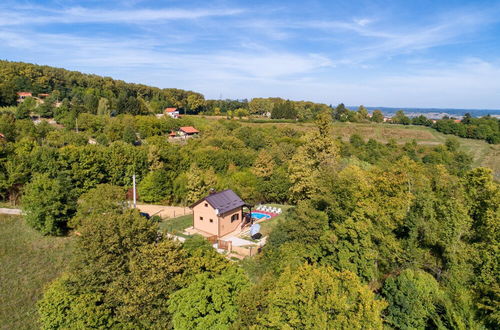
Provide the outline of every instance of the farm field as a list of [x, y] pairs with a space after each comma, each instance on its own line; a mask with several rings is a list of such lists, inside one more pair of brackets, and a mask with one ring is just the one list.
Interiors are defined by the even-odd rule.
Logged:
[[37, 328], [37, 318], [36, 303], [42, 295], [43, 288], [63, 271], [69, 260], [72, 248], [72, 237], [55, 237], [43, 236], [26, 225], [23, 219], [17, 216], [0, 215], [0, 298], [2, 302], [0, 308], [0, 329], [30, 329]]

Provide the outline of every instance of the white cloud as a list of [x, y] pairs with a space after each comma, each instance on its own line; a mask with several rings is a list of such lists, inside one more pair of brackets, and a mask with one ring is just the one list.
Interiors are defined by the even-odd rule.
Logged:
[[243, 13], [244, 9], [232, 8], [204, 9], [136, 9], [116, 10], [94, 9], [79, 7], [74, 7], [63, 9], [49, 9], [40, 7], [8, 8], [3, 7], [0, 12], [0, 26], [5, 26], [31, 24], [45, 24], [64, 23], [68, 24], [83, 23], [127, 23], [164, 22], [172, 20], [190, 20], [211, 17], [231, 16]]
[[[0, 6], [0, 52], [19, 54], [18, 60], [64, 67], [162, 87], [174, 87], [197, 90], [212, 98], [218, 98], [220, 94], [235, 98], [263, 96], [275, 96], [324, 102], [389, 106], [452, 107], [475, 107], [500, 108], [500, 63], [471, 58], [457, 64], [450, 64], [447, 59], [436, 60], [430, 56], [413, 56], [405, 62], [404, 73], [396, 67], [379, 72], [381, 63], [378, 59], [415, 53], [430, 48], [461, 42], [495, 19], [483, 12], [450, 13], [425, 24], [392, 24], [385, 18], [374, 15], [376, 19], [361, 17], [348, 18], [344, 21], [272, 19], [265, 15], [255, 17], [243, 9], [179, 9], [137, 10], [128, 7], [116, 10], [99, 10], [77, 7], [62, 9], [41, 9], [27, 6], [24, 10], [4, 9]], [[119, 23], [136, 24], [125, 33], [113, 33], [105, 29], [94, 35], [86, 33], [84, 24], [81, 31], [60, 33], [40, 32], [49, 31], [51, 23]], [[359, 69], [354, 77], [350, 76], [352, 68]], [[190, 27], [196, 20], [196, 28]], [[182, 25], [182, 29], [170, 29]]]
[[354, 21], [357, 25], [364, 26], [365, 26], [373, 22], [373, 20], [366, 18], [362, 18], [360, 19], [354, 19]]

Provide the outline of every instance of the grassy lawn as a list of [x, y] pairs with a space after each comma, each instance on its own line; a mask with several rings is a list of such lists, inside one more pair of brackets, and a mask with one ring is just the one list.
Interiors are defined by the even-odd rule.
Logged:
[[20, 204], [19, 206], [18, 204], [17, 206], [10, 203], [11, 202], [6, 202], [0, 201], [0, 208], [21, 208]]
[[187, 214], [189, 215], [186, 215], [175, 218], [163, 220], [160, 224], [160, 230], [165, 231], [173, 233], [181, 233], [187, 228], [193, 225], [193, 215], [191, 214]]
[[285, 219], [285, 217], [286, 211], [292, 207], [294, 207], [290, 205], [270, 204], [265, 203], [266, 206], [277, 207], [281, 208], [283, 212], [279, 215], [269, 220], [263, 220], [265, 221], [258, 223], [262, 226], [260, 231], [263, 236], [268, 236], [272, 229], [277, 225], [280, 220]]
[[69, 260], [71, 253], [72, 237], [46, 237], [27, 226], [21, 217], [15, 216], [0, 215], [0, 323], [2, 329], [32, 329], [37, 328], [36, 319], [37, 321], [36, 303], [41, 296], [44, 286], [57, 277], [64, 269]]

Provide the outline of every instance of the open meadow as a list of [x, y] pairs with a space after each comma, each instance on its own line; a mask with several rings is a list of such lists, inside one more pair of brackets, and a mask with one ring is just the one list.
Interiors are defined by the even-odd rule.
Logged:
[[36, 303], [41, 296], [44, 288], [47, 284], [60, 275], [68, 263], [71, 253], [72, 237], [56, 237], [44, 236], [28, 226], [22, 218], [17, 216], [0, 215], [0, 301], [0, 329], [32, 329], [37, 328], [37, 318]]

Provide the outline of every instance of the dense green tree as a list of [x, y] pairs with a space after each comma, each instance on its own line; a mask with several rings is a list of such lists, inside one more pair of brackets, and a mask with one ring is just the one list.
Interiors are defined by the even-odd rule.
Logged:
[[69, 222], [72, 228], [78, 227], [86, 218], [94, 216], [103, 216], [108, 213], [123, 213], [128, 206], [127, 202], [125, 200], [125, 190], [121, 187], [108, 184], [101, 184], [81, 195], [78, 200], [77, 212], [74, 218]]
[[82, 292], [76, 287], [69, 274], [65, 274], [50, 284], [46, 289], [42, 298], [38, 303], [38, 307], [39, 321], [42, 329], [60, 329], [83, 328], [108, 328], [114, 325], [112, 315], [112, 311], [107, 306], [102, 304], [103, 296], [101, 292]]
[[100, 115], [105, 115], [109, 116], [110, 112], [110, 108], [109, 101], [107, 98], [101, 97], [99, 100], [97, 110], [97, 114]]
[[348, 120], [348, 115], [349, 111], [342, 102], [334, 109], [333, 116], [335, 120], [344, 122]]
[[127, 143], [133, 144], [136, 142], [137, 138], [134, 128], [130, 126], [126, 126], [123, 133], [123, 141]]
[[477, 286], [477, 305], [481, 315], [489, 327], [494, 328], [500, 324], [500, 315], [499, 311], [500, 301], [500, 283], [498, 275], [500, 272], [500, 264], [499, 260], [500, 252], [500, 231], [498, 218], [500, 220], [500, 189], [497, 183], [493, 179], [491, 170], [484, 168], [478, 168], [468, 172], [464, 179], [469, 207], [469, 214], [473, 220], [472, 227], [472, 237], [473, 245], [477, 254], [474, 260], [475, 285]]
[[36, 113], [40, 116], [45, 118], [49, 118], [53, 116], [53, 111], [54, 109], [53, 104], [47, 100], [40, 104], [39, 104], [37, 108], [36, 109]]
[[382, 112], [379, 110], [374, 110], [371, 117], [371, 121], [378, 123], [380, 123], [384, 121], [384, 117]]
[[369, 118], [368, 110], [362, 105], [360, 105], [357, 111], [358, 117], [361, 121], [367, 121]]
[[294, 105], [291, 101], [287, 100], [285, 101], [281, 101], [274, 103], [274, 105], [271, 114], [271, 118], [276, 119], [296, 119], [297, 117], [297, 110], [296, 110]]
[[420, 270], [415, 270], [407, 269], [395, 277], [390, 277], [386, 280], [382, 289], [382, 294], [389, 304], [386, 310], [386, 322], [393, 327], [401, 329], [426, 329], [430, 327], [437, 327], [441, 324], [435, 322], [438, 320], [437, 309], [442, 293], [436, 280], [429, 274]]
[[36, 102], [34, 98], [29, 97], [25, 99], [24, 100], [24, 101], [20, 103], [19, 104], [16, 109], [16, 119], [25, 119], [29, 118], [31, 112], [34, 111], [34, 110], [36, 106]]
[[258, 114], [262, 115], [264, 114], [271, 113], [273, 109], [273, 103], [270, 99], [260, 98], [253, 98], [249, 103], [249, 110], [251, 114]]
[[199, 275], [189, 286], [174, 293], [169, 302], [169, 310], [173, 316], [173, 323], [175, 328], [184, 329], [206, 329], [210, 328], [225, 329], [230, 329], [232, 325], [236, 320], [238, 315], [238, 307], [236, 300], [241, 291], [245, 289], [250, 283], [240, 268], [232, 267], [220, 275], [212, 278], [204, 274]]
[[201, 170], [197, 165], [192, 165], [187, 173], [186, 172], [187, 186], [186, 185], [187, 192], [186, 201], [189, 203], [193, 203], [200, 199], [208, 193], [210, 189], [216, 189], [216, 179], [215, 174], [212, 170], [207, 171]]
[[136, 210], [123, 213], [91, 214], [82, 221], [72, 260], [67, 274], [53, 283], [46, 292], [39, 306], [40, 320], [43, 328], [72, 327], [76, 324], [80, 327], [112, 327], [117, 325], [116, 313], [117, 307], [122, 305], [123, 296], [122, 291], [130, 272], [130, 260], [142, 247], [154, 242], [157, 237], [157, 225], [144, 218]]
[[22, 201], [25, 214], [25, 218], [28, 224], [45, 235], [61, 235], [66, 229], [67, 223], [73, 214], [75, 209], [75, 203], [74, 198], [69, 190], [62, 182], [57, 179], [51, 179], [47, 174], [41, 174], [35, 176], [29, 184], [25, 187]]
[[304, 144], [298, 148], [296, 153], [292, 158], [289, 165], [290, 177], [292, 184], [291, 190], [292, 198], [296, 201], [310, 197], [317, 189], [317, 181], [322, 171], [332, 167], [336, 163], [338, 155], [338, 148], [336, 143], [331, 137], [331, 119], [328, 113], [324, 112], [318, 116], [316, 123], [317, 131], [309, 134], [304, 137]]
[[117, 319], [131, 328], [155, 328], [159, 326], [166, 328], [172, 328], [171, 315], [167, 308], [171, 295], [185, 285], [186, 260], [188, 255], [178, 242], [166, 239], [158, 243], [145, 245], [139, 249], [131, 259], [129, 267], [131, 272], [124, 280], [122, 287], [117, 289], [120, 302], [117, 312]]
[[148, 202], [159, 202], [163, 200], [170, 195], [171, 191], [170, 187], [172, 183], [171, 179], [169, 177], [167, 172], [163, 170], [155, 170], [157, 171], [152, 171], [147, 174], [140, 183], [138, 187], [138, 192], [141, 200]]
[[403, 110], [398, 110], [392, 118], [391, 117], [391, 122], [396, 124], [400, 124], [407, 125], [411, 124], [411, 119], [405, 115]]
[[275, 286], [269, 293], [267, 297], [267, 308], [257, 318], [256, 322], [264, 327], [279, 328], [300, 328], [304, 329], [335, 328], [361, 329], [367, 326], [376, 329], [382, 329], [382, 320], [381, 313], [386, 305], [384, 301], [376, 300], [374, 295], [367, 286], [362, 285], [358, 278], [352, 272], [337, 272], [325, 267], [309, 266], [305, 265], [293, 271], [289, 270], [284, 272], [276, 282]]
[[252, 171], [255, 175], [261, 178], [266, 179], [270, 178], [273, 173], [274, 168], [276, 165], [274, 160], [271, 156], [267, 151], [261, 151], [255, 161]]

